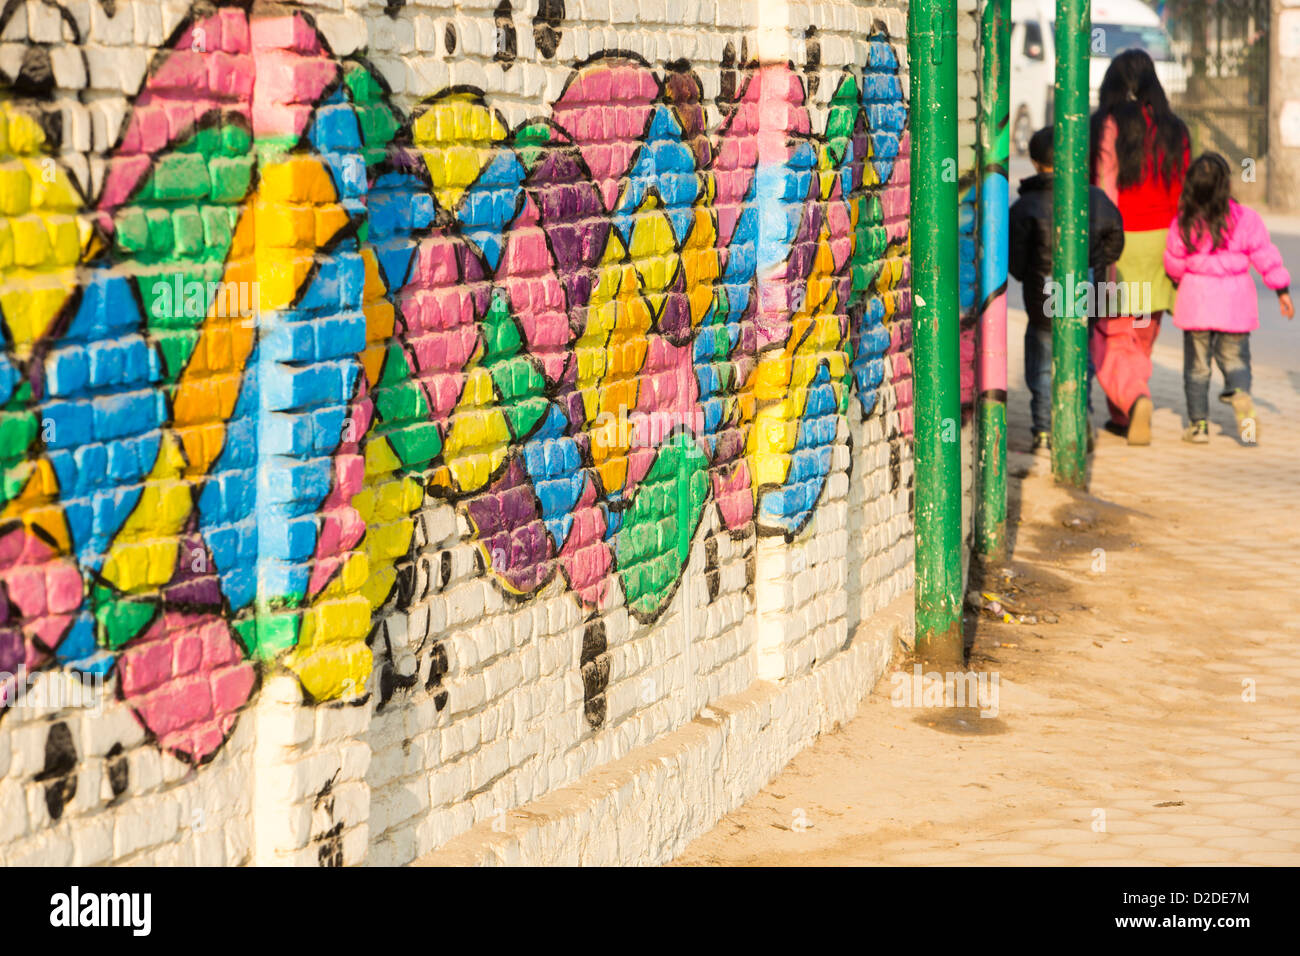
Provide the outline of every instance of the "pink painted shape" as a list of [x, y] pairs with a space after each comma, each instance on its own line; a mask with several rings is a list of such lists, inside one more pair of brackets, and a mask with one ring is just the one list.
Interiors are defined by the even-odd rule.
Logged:
[[737, 222], [743, 210], [743, 200], [750, 190], [758, 160], [758, 143], [757, 134], [760, 127], [760, 95], [763, 85], [759, 74], [752, 74], [745, 84], [720, 138], [714, 166], [715, 174], [715, 208], [718, 218], [718, 247], [725, 250], [730, 243]]
[[576, 71], [552, 109], [553, 120], [570, 135], [600, 191], [606, 209], [613, 209], [619, 193], [620, 181], [630, 167], [649, 119], [652, 107], [659, 94], [659, 83], [652, 70], [631, 60], [611, 58], [593, 63]]
[[979, 319], [979, 343], [977, 377], [977, 387], [980, 394], [992, 390], [1007, 391], [1007, 304], [1006, 293], [1001, 293], [990, 302]]
[[730, 530], [734, 531], [743, 527], [753, 519], [754, 503], [751, 480], [748, 469], [748, 462], [742, 458], [732, 470], [715, 470], [712, 474], [713, 494], [724, 525]]
[[610, 595], [611, 580], [609, 576], [613, 566], [613, 555], [608, 543], [604, 539], [606, 523], [603, 513], [596, 505], [596, 495], [591, 479], [587, 477], [582, 494], [575, 509], [572, 527], [559, 556], [562, 568], [570, 586], [584, 606], [588, 608], [604, 608]]
[[967, 405], [974, 401], [975, 381], [975, 356], [976, 352], [975, 333], [975, 326], [971, 325], [960, 330], [959, 347], [959, 374], [961, 401], [963, 405]]
[[46, 581], [43, 567], [39, 565], [28, 565], [9, 569], [5, 576], [5, 582], [10, 602], [14, 605], [22, 618], [36, 618], [46, 614]]
[[[142, 163], [111, 163], [96, 207], [110, 211], [127, 202], [151, 168], [150, 158], [189, 136], [203, 116], [218, 110], [245, 118], [256, 137], [300, 137], [311, 117], [314, 104], [338, 75], [338, 64], [324, 52], [318, 34], [302, 14], [254, 18], [250, 28], [244, 11], [224, 8], [187, 26], [149, 75], [135, 101], [117, 155], [141, 154]], [[160, 131], [158, 109], [167, 114], [166, 134]]]
[[341, 567], [347, 553], [356, 547], [364, 536], [365, 524], [351, 503], [354, 496], [362, 490], [364, 483], [364, 458], [360, 453], [359, 438], [368, 432], [373, 416], [373, 402], [369, 395], [369, 384], [364, 374], [359, 381], [357, 395], [349, 410], [353, 440], [342, 441], [333, 461], [334, 483], [322, 507], [322, 524], [315, 552], [315, 559], [308, 585], [308, 596], [314, 596], [324, 589]]
[[629, 454], [629, 467], [625, 492], [631, 494], [651, 467], [659, 447], [677, 430], [684, 427], [695, 435], [703, 431], [703, 424], [698, 407], [699, 391], [692, 364], [693, 346], [689, 343], [677, 347], [658, 335], [649, 338], [645, 361], [639, 373], [638, 403], [629, 423], [634, 451]]
[[247, 703], [255, 683], [254, 665], [244, 659], [227, 623], [217, 615], [168, 612], [156, 620], [145, 634], [128, 644], [118, 657], [117, 668], [122, 696], [142, 724], [155, 736], [160, 747], [194, 764], [209, 758], [231, 732], [240, 709]]
[[563, 288], [553, 270], [554, 266], [543, 231], [538, 224], [540, 216], [532, 197], [527, 195], [523, 208], [507, 232], [505, 248], [497, 272], [497, 280], [506, 290], [512, 313], [521, 326], [529, 354], [541, 362], [544, 374], [552, 386], [560, 381], [569, 358], [568, 346], [573, 337], [566, 311]]
[[252, 46], [254, 50], [286, 50], [317, 57], [323, 53], [319, 36], [303, 15], [297, 12], [278, 16], [258, 16], [251, 21]]
[[[852, 254], [853, 248], [853, 233], [850, 213], [846, 204], [835, 195], [825, 206], [831, 250], [836, 272], [843, 270]], [[838, 180], [834, 193], [839, 194]]]
[[[214, 59], [196, 50], [196, 31], [202, 31], [203, 49], [215, 50], [222, 46], [229, 53], [247, 53], [247, 37], [236, 24], [246, 17], [242, 11], [224, 10], [196, 20], [183, 30], [169, 51], [164, 53], [137, 96], [117, 156], [134, 158], [137, 151], [139, 162], [111, 162], [96, 208], [110, 211], [127, 201], [151, 168], [151, 157], [190, 134], [196, 121], [210, 111], [220, 109], [251, 120], [249, 94], [255, 72], [247, 57], [225, 57]], [[233, 90], [234, 96], [211, 96], [212, 90]], [[245, 78], [232, 81], [222, 74], [222, 69]], [[215, 61], [230, 66], [219, 68], [213, 65]]]

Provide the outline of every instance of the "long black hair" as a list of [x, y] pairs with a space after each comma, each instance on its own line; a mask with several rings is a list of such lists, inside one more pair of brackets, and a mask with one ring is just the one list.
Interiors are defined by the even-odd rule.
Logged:
[[1232, 174], [1228, 161], [1217, 152], [1207, 152], [1200, 155], [1189, 167], [1183, 185], [1179, 203], [1178, 218], [1179, 231], [1186, 248], [1193, 250], [1203, 236], [1210, 235], [1213, 250], [1226, 245], [1228, 230], [1227, 220], [1230, 208], [1230, 185]]
[[1118, 186], [1126, 188], [1139, 184], [1153, 167], [1156, 175], [1166, 184], [1175, 183], [1183, 172], [1190, 140], [1186, 124], [1174, 114], [1157, 76], [1154, 63], [1146, 50], [1130, 49], [1122, 52], [1113, 58], [1099, 89], [1099, 106], [1092, 118], [1092, 143], [1094, 166], [1106, 118], [1114, 119], [1117, 129], [1116, 152], [1119, 166]]

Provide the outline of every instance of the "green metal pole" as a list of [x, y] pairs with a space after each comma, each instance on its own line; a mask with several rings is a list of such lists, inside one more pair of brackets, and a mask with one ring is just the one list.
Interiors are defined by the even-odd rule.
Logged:
[[964, 654], [961, 624], [962, 557], [959, 356], [957, 108], [956, 0], [914, 0], [909, 9], [909, 63], [912, 137], [910, 167], [914, 307], [913, 312], [915, 397], [916, 644], [919, 655], [927, 660], [960, 662]]
[[1054, 146], [1054, 241], [1053, 276], [1058, 294], [1048, 300], [1054, 308], [1053, 343], [1052, 471], [1058, 481], [1081, 489], [1086, 485], [1087, 314], [1080, 297], [1087, 279], [1088, 253], [1089, 60], [1090, 0], [1057, 0], [1056, 63]]
[[979, 444], [979, 496], [976, 511], [976, 544], [978, 553], [988, 559], [1001, 559], [1006, 550], [1007, 285], [1008, 281], [1010, 0], [986, 0], [982, 20], [979, 144], [981, 170], [979, 200], [980, 230], [980, 303], [977, 372]]

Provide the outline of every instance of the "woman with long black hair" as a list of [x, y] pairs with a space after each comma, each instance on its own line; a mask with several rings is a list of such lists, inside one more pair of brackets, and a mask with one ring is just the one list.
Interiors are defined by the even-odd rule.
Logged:
[[1115, 266], [1121, 290], [1120, 315], [1098, 317], [1092, 332], [1091, 352], [1098, 382], [1107, 396], [1110, 413], [1107, 429], [1127, 436], [1130, 445], [1150, 444], [1152, 404], [1150, 396], [1151, 352], [1159, 330], [1161, 314], [1174, 306], [1175, 290], [1164, 269], [1163, 256], [1168, 227], [1177, 214], [1182, 183], [1190, 161], [1190, 138], [1186, 124], [1172, 112], [1150, 56], [1143, 50], [1131, 48], [1114, 57], [1100, 87], [1098, 108], [1092, 118], [1092, 179], [1119, 207], [1125, 230], [1124, 251]]

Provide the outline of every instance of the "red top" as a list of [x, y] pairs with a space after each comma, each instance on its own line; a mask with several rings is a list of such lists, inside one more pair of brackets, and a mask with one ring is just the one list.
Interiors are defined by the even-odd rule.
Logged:
[[1183, 179], [1190, 160], [1190, 151], [1186, 151], [1174, 181], [1166, 183], [1160, 178], [1154, 156], [1147, 157], [1142, 180], [1132, 187], [1118, 188], [1118, 161], [1115, 150], [1118, 128], [1113, 118], [1107, 118], [1104, 124], [1096, 164], [1096, 184], [1105, 191], [1119, 209], [1126, 231], [1131, 232], [1167, 229], [1177, 214]]

